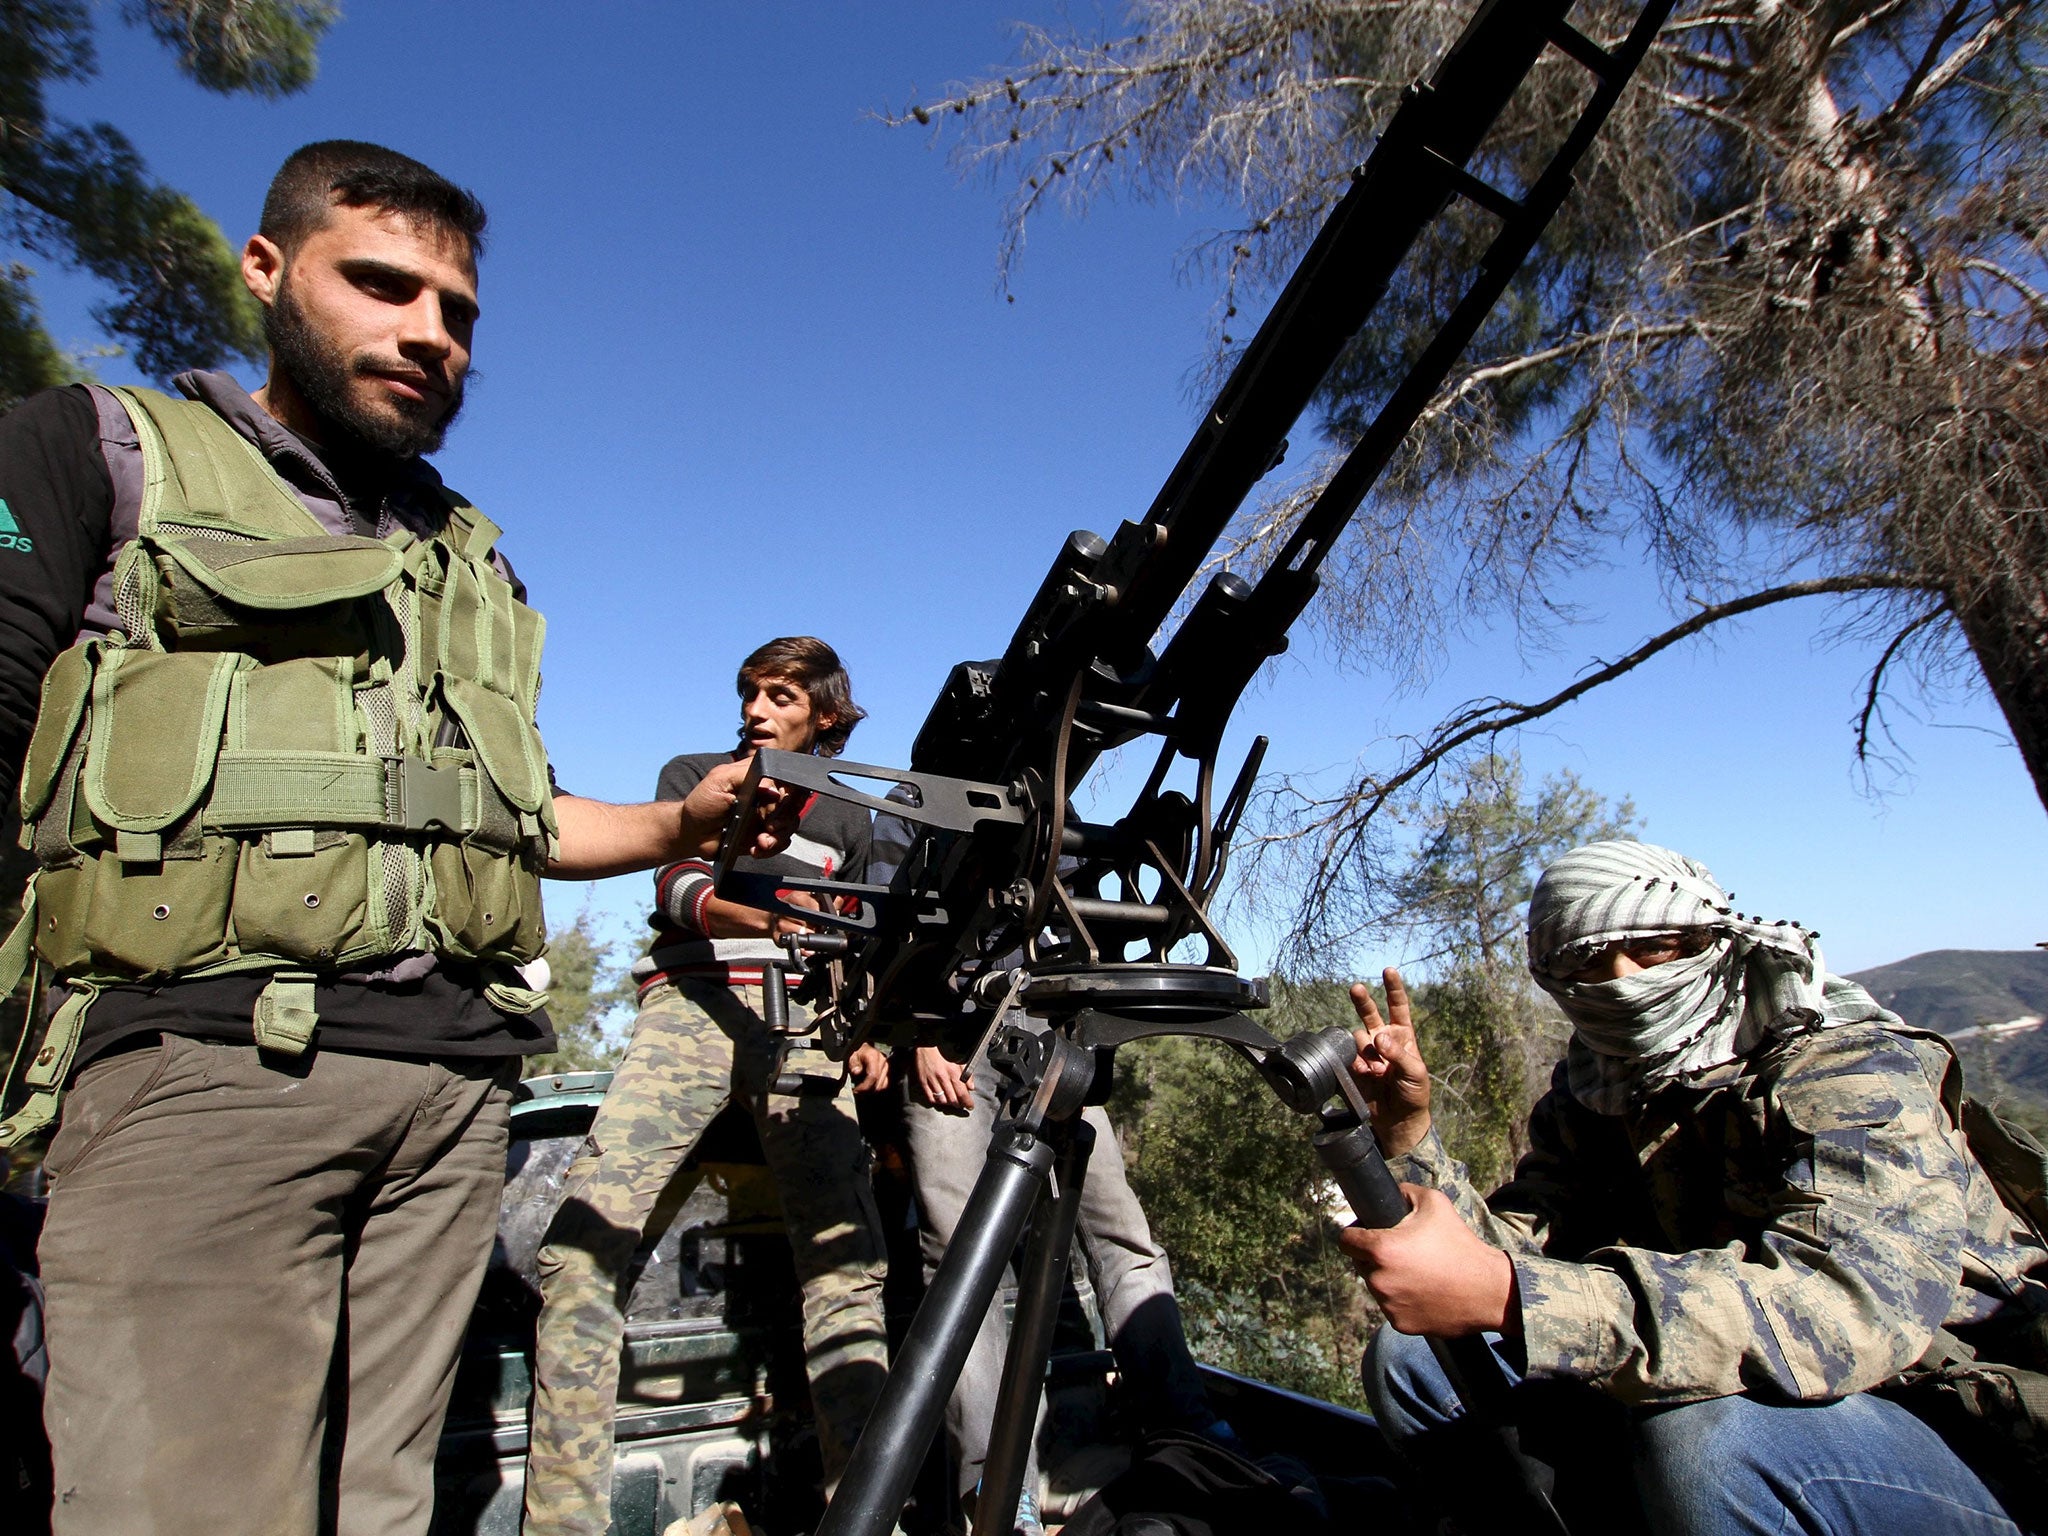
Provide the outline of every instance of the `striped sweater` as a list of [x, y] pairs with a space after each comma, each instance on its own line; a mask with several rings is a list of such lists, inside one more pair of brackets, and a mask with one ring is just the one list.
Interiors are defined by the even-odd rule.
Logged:
[[[706, 908], [714, 893], [711, 861], [691, 858], [662, 866], [655, 874], [655, 903], [649, 921], [655, 931], [652, 952], [633, 969], [642, 989], [663, 978], [688, 976], [733, 985], [760, 985], [764, 962], [783, 957], [782, 947], [766, 937], [710, 938], [704, 930]], [[867, 872], [871, 835], [868, 815], [856, 806], [813, 795], [787, 848], [767, 860], [741, 859], [739, 868], [798, 876], [863, 880]], [[733, 752], [680, 755], [662, 769], [656, 792], [657, 800], [682, 800], [712, 768], [735, 759]]]

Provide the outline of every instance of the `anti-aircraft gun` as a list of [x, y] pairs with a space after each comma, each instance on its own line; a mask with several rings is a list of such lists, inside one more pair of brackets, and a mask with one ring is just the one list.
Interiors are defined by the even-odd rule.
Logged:
[[[1216, 759], [1232, 708], [1316, 592], [1320, 564], [1570, 190], [1574, 169], [1668, 14], [1672, 0], [1648, 0], [1620, 44], [1604, 48], [1569, 23], [1571, 0], [1486, 0], [1428, 80], [1412, 86], [1235, 367], [1148, 511], [1107, 540], [1082, 531], [1068, 537], [999, 659], [956, 666], [915, 740], [908, 770], [761, 751], [754, 775], [866, 806], [912, 827], [908, 852], [886, 886], [752, 876], [721, 860], [720, 893], [834, 929], [801, 946], [833, 957], [828, 1049], [932, 1033], [963, 1061], [991, 1034], [1007, 1102], [980, 1182], [829, 1512], [820, 1536], [878, 1536], [893, 1523], [1002, 1268], [1036, 1209], [976, 1529], [1009, 1530], [1088, 1154], [1079, 1108], [1108, 1094], [1110, 1055], [1120, 1043], [1160, 1033], [1213, 1036], [1253, 1061], [1286, 1103], [1323, 1119], [1317, 1148], [1364, 1223], [1392, 1226], [1408, 1209], [1374, 1145], [1342, 1028], [1278, 1043], [1247, 1016], [1267, 1002], [1207, 915], [1265, 749], [1262, 737], [1218, 800]], [[1162, 645], [1156, 643], [1248, 494], [1283, 458], [1291, 431], [1384, 294], [1411, 247], [1457, 201], [1482, 211], [1498, 225], [1463, 293], [1257, 580], [1215, 573]], [[1519, 190], [1488, 183], [1471, 169], [1493, 125], [1547, 48], [1586, 70], [1585, 105], [1543, 170]], [[1131, 807], [1111, 822], [1074, 817], [1068, 793], [1106, 750], [1157, 737], [1157, 760]], [[1560, 1529], [1538, 1468], [1519, 1457], [1490, 1354], [1474, 1339], [1442, 1352], [1468, 1403], [1496, 1408], [1535, 1529]], [[824, 913], [780, 901], [776, 887], [811, 892]], [[1192, 793], [1169, 785], [1182, 761], [1192, 768]], [[859, 779], [894, 785], [886, 797], [867, 792]], [[1015, 1008], [1038, 1027], [1004, 1024]]]

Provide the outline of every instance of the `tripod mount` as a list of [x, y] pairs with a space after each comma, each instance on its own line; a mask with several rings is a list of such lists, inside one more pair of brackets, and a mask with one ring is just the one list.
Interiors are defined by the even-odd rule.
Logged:
[[1372, 1140], [1364, 1102], [1348, 1070], [1355, 1048], [1350, 1032], [1338, 1026], [1278, 1041], [1248, 1016], [1266, 1003], [1264, 985], [1210, 966], [1157, 965], [1056, 969], [1011, 981], [1024, 1014], [1000, 1017], [986, 1052], [1000, 1076], [1000, 1115], [979, 1179], [828, 1511], [818, 1536], [885, 1536], [892, 1527], [1007, 1263], [1028, 1228], [1015, 1314], [974, 1524], [976, 1531], [1008, 1531], [1015, 1516], [1062, 1289], [1065, 1283], [1094, 1134], [1079, 1112], [1108, 1098], [1118, 1046], [1160, 1034], [1216, 1039], [1248, 1059], [1289, 1108], [1318, 1117], [1317, 1152], [1367, 1225], [1392, 1225], [1408, 1207]]

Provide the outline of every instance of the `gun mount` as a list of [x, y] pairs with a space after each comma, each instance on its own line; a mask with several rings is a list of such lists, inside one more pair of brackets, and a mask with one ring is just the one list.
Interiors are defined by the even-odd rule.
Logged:
[[[1568, 23], [1571, 0], [1486, 0], [1428, 80], [1411, 88], [1233, 370], [1147, 512], [1106, 540], [1085, 530], [1068, 536], [999, 659], [956, 665], [915, 739], [907, 771], [762, 751], [754, 774], [859, 804], [912, 826], [911, 845], [887, 886], [804, 882], [855, 941], [834, 1004], [846, 1040], [936, 1033], [955, 1055], [985, 1034], [1010, 968], [1021, 963], [1036, 981], [1030, 1006], [1057, 1017], [1088, 1008], [1174, 1009], [1193, 1019], [1259, 1005], [1236, 976], [1237, 957], [1207, 916], [1266, 747], [1261, 737], [1218, 801], [1217, 756], [1234, 705], [1315, 594], [1320, 564], [1569, 191], [1576, 166], [1669, 11], [1670, 0], [1650, 0], [1619, 47], [1604, 49]], [[1466, 289], [1258, 579], [1214, 573], [1164, 644], [1154, 645], [1247, 496], [1284, 457], [1290, 433], [1422, 234], [1457, 201], [1482, 210], [1497, 227]], [[1589, 71], [1592, 86], [1580, 117], [1519, 196], [1483, 181], [1468, 168], [1503, 109], [1547, 48]], [[1074, 817], [1068, 794], [1106, 750], [1156, 737], [1156, 761], [1135, 802], [1111, 823]], [[722, 895], [816, 920], [819, 914], [778, 903], [771, 883], [732, 869], [733, 845], [719, 863]], [[1192, 793], [1167, 786], [1181, 760], [1192, 766]], [[858, 788], [856, 777], [895, 784], [886, 799]], [[1202, 955], [1177, 965], [1168, 956], [1191, 939]]]
[[[720, 894], [842, 929], [855, 938], [832, 1003], [841, 1040], [929, 1035], [963, 1062], [1003, 1028], [989, 1056], [1009, 1085], [985, 1165], [950, 1246], [820, 1529], [821, 1536], [878, 1536], [891, 1524], [1004, 1266], [1029, 1225], [1017, 1310], [974, 1527], [1010, 1530], [1091, 1142], [1078, 1108], [1105, 1095], [1117, 1044], [1163, 1032], [1216, 1037], [1256, 1063], [1285, 1103], [1323, 1119], [1316, 1149], [1365, 1225], [1392, 1226], [1407, 1214], [1350, 1076], [1347, 1032], [1279, 1045], [1245, 1016], [1266, 1000], [1207, 915], [1266, 747], [1261, 738], [1217, 802], [1217, 758], [1231, 710], [1314, 595], [1321, 563], [1568, 193], [1575, 168], [1668, 14], [1673, 0], [1648, 0], [1618, 48], [1602, 48], [1566, 21], [1572, 0], [1485, 0], [1429, 79], [1412, 87], [1273, 306], [1145, 515], [1106, 540], [1083, 531], [1069, 535], [999, 659], [955, 666], [900, 770], [762, 750], [751, 775], [863, 805], [912, 829], [887, 886], [787, 880], [734, 869], [739, 824], [720, 859]], [[1216, 573], [1163, 644], [1154, 645], [1246, 497], [1285, 455], [1288, 435], [1382, 299], [1411, 247], [1457, 200], [1483, 212], [1497, 227], [1462, 293], [1258, 579]], [[1592, 77], [1587, 103], [1544, 167], [1516, 196], [1468, 168], [1541, 54], [1552, 47]], [[1547, 1466], [1523, 1453], [1505, 1378], [1483, 1340], [1461, 1337], [1434, 1346], [1469, 1410], [1492, 1428], [1517, 1528], [1562, 1533]], [[1105, 750], [1150, 736], [1159, 740], [1154, 766], [1130, 809], [1108, 824], [1074, 817], [1068, 793]], [[824, 913], [781, 903], [776, 885], [819, 896]], [[1193, 793], [1167, 787], [1181, 761], [1192, 766]], [[1193, 963], [1172, 957], [1190, 939], [1204, 951]], [[849, 781], [865, 778], [894, 786], [880, 797]], [[1036, 1029], [1003, 1021], [1017, 1004]]]

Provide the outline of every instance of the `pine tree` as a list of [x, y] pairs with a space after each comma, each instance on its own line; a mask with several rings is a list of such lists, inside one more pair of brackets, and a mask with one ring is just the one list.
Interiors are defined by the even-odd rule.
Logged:
[[1405, 814], [1422, 828], [1423, 838], [1381, 896], [1378, 927], [1406, 935], [1431, 979], [1417, 990], [1419, 1042], [1437, 1088], [1432, 1101], [1441, 1136], [1483, 1190], [1503, 1180], [1525, 1148], [1526, 1115], [1561, 1053], [1566, 1031], [1562, 1018], [1527, 976], [1524, 938], [1527, 904], [1543, 868], [1559, 855], [1586, 842], [1632, 835], [1636, 815], [1627, 799], [1611, 805], [1568, 772], [1549, 777], [1528, 797], [1520, 759], [1492, 752], [1459, 768], [1439, 798], [1410, 803]]
[[551, 972], [546, 1004], [558, 1041], [557, 1052], [530, 1059], [528, 1074], [611, 1069], [623, 1055], [625, 1041], [618, 1027], [620, 1012], [631, 1007], [635, 995], [628, 964], [618, 958], [624, 942], [601, 933], [599, 916], [587, 902], [567, 926], [551, 927], [546, 958]]
[[[1894, 675], [1982, 677], [2048, 803], [2048, 347], [2048, 18], [2025, 0], [1682, 0], [1582, 166], [1576, 189], [1326, 566], [1317, 614], [1331, 644], [1378, 675], [1426, 672], [1470, 626], [1507, 622], [1549, 640], [1573, 615], [1559, 588], [1591, 565], [1655, 581], [1677, 622], [1536, 703], [1482, 700], [1416, 737], [1415, 750], [1326, 796], [1304, 789], [1281, 830], [1311, 844], [1322, 867], [1298, 927], [1374, 874], [1369, 826], [1433, 765], [1542, 715], [1709, 626], [1774, 603], [1817, 596], [1837, 605], [1833, 625], [1867, 637], [1873, 662], [1854, 741], [1866, 764], [1886, 752], [1883, 702]], [[1025, 27], [1015, 68], [911, 108], [898, 118], [958, 134], [962, 162], [1011, 185], [1004, 272], [1034, 216], [1116, 195], [1213, 199], [1234, 222], [1199, 253], [1220, 280], [1215, 361], [1228, 362], [1251, 329], [1239, 312], [1293, 265], [1410, 82], [1423, 76], [1476, 8], [1470, 0], [1127, 0], [1117, 34]], [[1411, 254], [1321, 402], [1329, 438], [1347, 445], [1463, 288], [1496, 224], [1464, 204]], [[1474, 171], [1511, 195], [1526, 187], [1584, 100], [1585, 73], [1555, 49], [1542, 59], [1475, 160]], [[1244, 521], [1232, 557], [1254, 566], [1279, 549], [1318, 484], [1309, 472]], [[1581, 0], [1569, 20], [1611, 46], [1637, 13], [1628, 0]]]
[[[237, 257], [217, 226], [186, 196], [154, 180], [131, 141], [106, 123], [70, 124], [49, 114], [44, 96], [50, 83], [89, 80], [96, 72], [91, 8], [85, 0], [9, 0], [0, 15], [0, 236], [27, 254], [85, 271], [110, 292], [94, 316], [142, 373], [160, 379], [185, 368], [216, 366], [233, 357], [263, 355], [259, 309], [241, 282]], [[125, 19], [146, 27], [171, 51], [180, 70], [207, 90], [277, 96], [301, 90], [314, 75], [316, 44], [338, 12], [330, 0], [127, 0]], [[29, 284], [32, 268], [15, 261], [0, 263], [0, 410], [39, 389], [72, 381], [82, 370], [47, 334]]]

